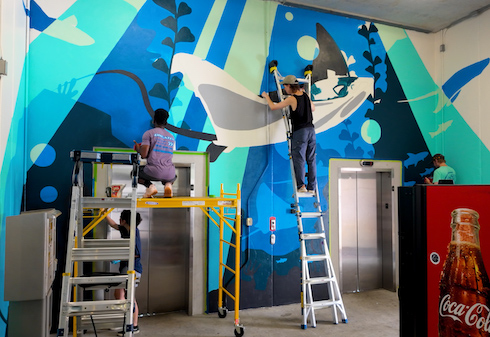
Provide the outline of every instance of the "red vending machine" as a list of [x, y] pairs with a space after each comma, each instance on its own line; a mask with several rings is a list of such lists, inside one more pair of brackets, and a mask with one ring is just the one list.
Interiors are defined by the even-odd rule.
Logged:
[[490, 269], [490, 185], [418, 185], [411, 187], [401, 187], [398, 192], [399, 200], [399, 225], [400, 273], [399, 288], [400, 310], [400, 336], [435, 337], [490, 336], [490, 284], [488, 276]]

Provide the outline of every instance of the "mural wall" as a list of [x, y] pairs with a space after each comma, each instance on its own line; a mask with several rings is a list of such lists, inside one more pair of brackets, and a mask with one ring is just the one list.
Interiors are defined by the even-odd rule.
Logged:
[[[243, 226], [242, 308], [276, 305], [299, 302], [299, 249], [295, 216], [289, 212], [292, 190], [285, 131], [280, 113], [268, 111], [266, 102], [259, 93], [277, 90], [268, 64], [275, 59], [281, 75], [293, 74], [302, 78], [306, 66], [313, 65], [312, 97], [317, 107], [313, 118], [317, 134], [317, 172], [323, 210], [328, 210], [328, 167], [330, 158], [382, 159], [403, 161], [405, 186], [420, 183], [432, 172], [431, 155], [441, 151], [458, 173], [458, 183], [490, 183], [480, 170], [490, 159], [482, 121], [488, 119], [480, 96], [488, 87], [490, 50], [467, 48], [468, 58], [452, 58], [443, 66], [423, 56], [436, 54], [439, 35], [425, 35], [353, 19], [256, 0], [106, 0], [75, 0], [59, 2], [31, 0], [23, 14], [30, 20], [30, 41], [19, 86], [29, 89], [18, 93], [6, 143], [1, 142], [6, 154], [1, 168], [2, 248], [5, 217], [21, 212], [22, 188], [25, 183], [25, 209], [57, 208], [64, 213], [58, 219], [58, 250], [61, 267], [68, 218], [72, 163], [68, 155], [72, 149], [90, 150], [94, 147], [130, 147], [148, 129], [155, 108], [170, 110], [169, 130], [174, 133], [178, 150], [207, 151], [211, 160], [209, 194], [218, 194], [220, 183], [233, 192], [239, 182], [242, 188], [243, 219], [253, 218], [253, 227]], [[208, 267], [208, 311], [216, 310], [215, 292], [218, 286], [217, 270]], [[451, 35], [453, 28], [445, 36], [448, 53], [465, 38]], [[276, 245], [270, 245], [269, 219], [273, 215], [277, 220]], [[216, 247], [209, 245], [209, 266], [216, 260]], [[212, 243], [215, 233], [210, 226], [208, 240]], [[224, 279], [232, 285], [233, 279], [225, 274]], [[3, 304], [1, 312], [6, 317], [6, 308]]]
[[[483, 173], [482, 169], [488, 163], [489, 155], [485, 133], [485, 122], [488, 118], [484, 112], [484, 104], [487, 99], [482, 93], [488, 90], [488, 76], [489, 52], [480, 46], [484, 44], [479, 38], [475, 38], [467, 25], [478, 31], [490, 13], [486, 12], [476, 20], [469, 20], [458, 26], [453, 36], [453, 29], [443, 31], [433, 47], [435, 69], [432, 74], [424, 67], [425, 61], [419, 54], [407, 32], [390, 28], [380, 29], [380, 34], [390, 59], [392, 60], [398, 78], [406, 96], [406, 102], [410, 107], [416, 120], [425, 142], [432, 153], [444, 153], [448, 160], [448, 164], [458, 171], [457, 183], [474, 184], [488, 184], [488, 179]], [[455, 38], [463, 32], [474, 44], [473, 50], [465, 49], [468, 45], [463, 37]], [[446, 52], [438, 52], [443, 44]], [[460, 41], [460, 44], [452, 42]]]

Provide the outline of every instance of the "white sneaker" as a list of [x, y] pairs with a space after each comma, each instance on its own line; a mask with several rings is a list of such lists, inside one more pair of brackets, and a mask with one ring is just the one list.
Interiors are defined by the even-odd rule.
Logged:
[[302, 186], [297, 190], [299, 194], [300, 193], [306, 193], [307, 191], [306, 187], [304, 185]]

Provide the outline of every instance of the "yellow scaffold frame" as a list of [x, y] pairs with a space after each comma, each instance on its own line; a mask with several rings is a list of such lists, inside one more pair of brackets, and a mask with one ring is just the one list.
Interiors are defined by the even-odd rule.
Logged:
[[[234, 300], [234, 323], [236, 336], [243, 336], [244, 332], [243, 327], [240, 323], [239, 318], [240, 292], [241, 228], [241, 197], [240, 184], [237, 184], [237, 188], [236, 193], [225, 193], [221, 184], [219, 197], [183, 197], [161, 198], [138, 198], [136, 208], [200, 208], [203, 212], [219, 229], [219, 280], [218, 301], [219, 317], [224, 318], [226, 315], [226, 308], [221, 307], [224, 293]], [[83, 216], [89, 218], [93, 218], [89, 224], [84, 227], [83, 232], [83, 237], [93, 229], [115, 209], [113, 208], [100, 208], [101, 201], [107, 200], [109, 204], [113, 201], [121, 201], [121, 206], [116, 208], [124, 207], [122, 202], [124, 198], [90, 198], [99, 200], [92, 205], [85, 203], [84, 210], [89, 210], [99, 209], [99, 211], [93, 213], [89, 216]], [[226, 269], [235, 275], [235, 284], [234, 295], [224, 288], [222, 276]], [[223, 260], [224, 245], [228, 245], [230, 249], [235, 248], [235, 264], [234, 268], [227, 265]], [[234, 233], [236, 238], [235, 243], [230, 242], [224, 239], [224, 235], [225, 225]], [[218, 222], [214, 216], [219, 218]]]

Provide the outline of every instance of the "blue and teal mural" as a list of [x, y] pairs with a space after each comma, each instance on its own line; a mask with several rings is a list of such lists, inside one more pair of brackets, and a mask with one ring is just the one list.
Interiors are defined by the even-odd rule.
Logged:
[[[178, 150], [208, 151], [210, 160], [210, 194], [218, 194], [220, 183], [233, 190], [238, 182], [242, 187], [242, 218], [253, 218], [253, 227], [243, 226], [242, 308], [268, 306], [299, 302], [299, 248], [295, 216], [288, 212], [293, 198], [285, 131], [280, 113], [269, 112], [260, 92], [277, 90], [268, 64], [275, 59], [282, 75], [293, 74], [302, 78], [305, 66], [312, 65], [312, 96], [316, 106], [314, 121], [317, 133], [317, 169], [322, 208], [328, 210], [329, 159], [336, 158], [401, 160], [404, 164], [404, 185], [420, 183], [432, 172], [431, 155], [438, 147], [437, 138], [452, 128], [464, 133], [473, 146], [481, 148], [481, 142], [451, 104], [466, 84], [486, 70], [488, 58], [461, 69], [440, 88], [431, 79], [404, 30], [377, 25], [367, 22], [256, 0], [215, 1], [211, 0], [77, 0], [64, 9], [61, 5], [42, 5], [33, 0], [26, 12], [30, 19], [31, 40], [21, 80], [29, 89], [18, 95], [9, 138], [17, 147], [8, 146], [1, 174], [2, 185], [7, 186], [1, 199], [5, 217], [19, 210], [23, 197], [26, 209], [53, 208], [61, 209], [58, 234], [60, 267], [64, 258], [65, 227], [68, 219], [72, 163], [68, 155], [72, 149], [90, 150], [94, 147], [130, 147], [149, 128], [154, 109], [163, 108], [170, 110], [169, 130], [175, 134]], [[210, 268], [208, 275], [208, 311], [216, 310], [215, 292], [218, 286], [217, 272]], [[273, 215], [277, 220], [276, 245], [270, 245], [269, 219]], [[15, 165], [23, 167], [25, 176], [13, 175]], [[446, 112], [445, 120], [433, 112], [444, 107]], [[225, 273], [224, 280], [232, 286], [234, 279]], [[216, 248], [209, 245], [210, 257]], [[14, 191], [21, 190], [25, 183], [24, 195]], [[6, 317], [6, 308], [3, 304], [1, 312]]]

